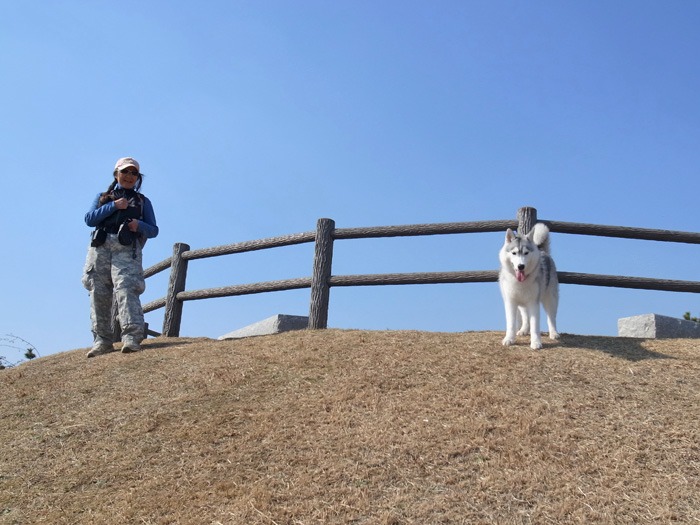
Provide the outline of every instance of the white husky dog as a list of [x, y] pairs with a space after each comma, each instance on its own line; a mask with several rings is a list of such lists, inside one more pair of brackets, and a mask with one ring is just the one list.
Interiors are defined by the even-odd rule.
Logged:
[[[549, 229], [544, 223], [537, 223], [527, 235], [516, 234], [511, 229], [507, 230], [504, 244], [500, 251], [499, 257], [501, 265], [499, 276], [499, 282], [505, 308], [506, 320], [506, 334], [502, 345], [507, 346], [514, 344], [517, 336], [530, 333], [532, 350], [542, 348], [540, 333], [540, 302], [546, 313], [550, 339], [556, 340], [560, 337], [556, 327], [556, 317], [559, 299], [557, 274], [554, 262], [550, 255]], [[518, 313], [522, 320], [522, 325], [516, 334]]]

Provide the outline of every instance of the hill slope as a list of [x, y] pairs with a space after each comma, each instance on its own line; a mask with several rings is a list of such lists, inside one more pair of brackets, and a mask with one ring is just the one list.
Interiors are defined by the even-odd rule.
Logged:
[[600, 523], [699, 523], [700, 515], [700, 351], [696, 342], [677, 340], [655, 341], [564, 335], [561, 343], [535, 352], [525, 345], [502, 349], [499, 333], [376, 332], [327, 330], [227, 341], [200, 339], [150, 339], [141, 354], [114, 354], [86, 360], [83, 349], [51, 356], [0, 372], [0, 444], [0, 524], [267, 524]]

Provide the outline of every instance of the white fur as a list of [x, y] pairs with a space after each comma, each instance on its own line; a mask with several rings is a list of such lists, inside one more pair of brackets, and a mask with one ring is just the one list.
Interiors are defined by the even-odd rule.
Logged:
[[[499, 253], [500, 266], [499, 283], [504, 302], [506, 321], [506, 334], [502, 344], [506, 347], [515, 343], [517, 335], [526, 335], [530, 332], [530, 346], [534, 349], [543, 348], [540, 333], [540, 302], [543, 306], [546, 313], [550, 339], [556, 340], [560, 337], [556, 327], [556, 318], [558, 306], [558, 280], [555, 266], [550, 254], [549, 228], [541, 223], [537, 223], [527, 236], [518, 235], [508, 228], [504, 244]], [[522, 319], [521, 329], [516, 332], [518, 314]]]

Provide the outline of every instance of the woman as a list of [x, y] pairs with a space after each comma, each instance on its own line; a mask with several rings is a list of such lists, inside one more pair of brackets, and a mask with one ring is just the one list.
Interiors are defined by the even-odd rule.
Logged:
[[114, 180], [106, 192], [97, 195], [85, 217], [86, 225], [95, 228], [88, 253], [82, 281], [86, 289], [90, 292], [92, 329], [94, 340], [92, 348], [87, 354], [88, 358], [113, 352], [112, 305], [115, 296], [118, 309], [118, 319], [121, 329], [122, 353], [139, 352], [141, 342], [145, 336], [145, 326], [140, 296], [145, 289], [142, 262], [142, 249], [147, 239], [156, 237], [159, 231], [150, 199], [139, 193], [143, 178], [138, 161], [127, 156], [118, 160], [113, 173]]

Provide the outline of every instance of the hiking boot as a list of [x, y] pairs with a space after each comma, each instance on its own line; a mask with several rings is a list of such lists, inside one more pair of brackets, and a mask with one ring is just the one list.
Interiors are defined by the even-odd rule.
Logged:
[[87, 358], [91, 358], [116, 351], [112, 345], [103, 344], [99, 344], [95, 346], [86, 354]]
[[141, 351], [141, 347], [139, 343], [133, 342], [125, 342], [122, 347], [121, 352], [124, 353], [132, 353]]

